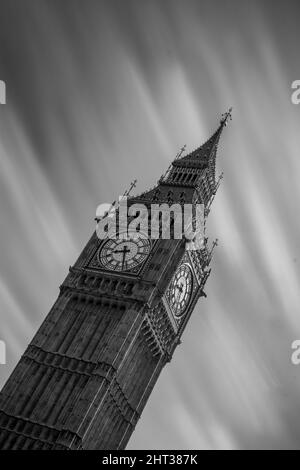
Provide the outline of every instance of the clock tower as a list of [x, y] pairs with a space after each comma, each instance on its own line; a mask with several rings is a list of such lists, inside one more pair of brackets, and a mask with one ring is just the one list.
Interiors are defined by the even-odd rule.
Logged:
[[[94, 233], [60, 287], [60, 293], [48, 315], [24, 353], [0, 394], [0, 449], [124, 449], [127, 444], [152, 390], [165, 364], [170, 361], [198, 300], [205, 295], [204, 287], [210, 272], [209, 267], [215, 242], [209, 249], [207, 238], [196, 234], [193, 239], [160, 236], [164, 216], [158, 215], [159, 236], [152, 237], [140, 230], [139, 237], [129, 229], [123, 234], [119, 224], [116, 237], [101, 239]], [[218, 129], [206, 143], [187, 155], [180, 153], [154, 188], [139, 195], [128, 197], [128, 212], [134, 204], [150, 209], [154, 205], [203, 205], [206, 220], [220, 181], [215, 175], [216, 154], [220, 136], [231, 115], [230, 111], [223, 115]], [[147, 227], [153, 223], [148, 218]], [[172, 217], [169, 225], [175, 224]]]

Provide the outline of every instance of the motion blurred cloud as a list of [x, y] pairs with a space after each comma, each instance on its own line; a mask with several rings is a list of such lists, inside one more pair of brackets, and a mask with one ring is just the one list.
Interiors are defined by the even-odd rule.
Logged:
[[189, 151], [200, 145], [214, 131], [221, 113], [233, 106], [233, 121], [225, 131], [219, 146], [218, 167], [225, 175], [213, 205], [208, 224], [208, 234], [221, 240], [213, 261], [213, 270], [206, 289], [208, 297], [199, 303], [172, 362], [163, 372], [129, 444], [129, 448], [213, 448], [299, 448], [300, 430], [295, 411], [299, 407], [300, 376], [290, 360], [292, 342], [300, 337], [299, 294], [299, 154], [299, 108], [291, 103], [291, 83], [298, 78], [299, 56], [297, 49], [299, 4], [291, 0], [288, 8], [281, 2], [200, 1], [165, 1], [139, 2], [29, 0], [21, 2], [3, 0], [1, 4], [0, 77], [6, 82], [9, 100], [0, 110], [0, 209], [1, 213], [0, 338], [7, 344], [7, 365], [0, 368], [0, 379], [3, 384], [55, 299], [61, 282], [94, 228], [95, 210], [99, 203], [114, 200], [135, 176], [139, 182], [138, 191], [153, 185], [184, 143]]

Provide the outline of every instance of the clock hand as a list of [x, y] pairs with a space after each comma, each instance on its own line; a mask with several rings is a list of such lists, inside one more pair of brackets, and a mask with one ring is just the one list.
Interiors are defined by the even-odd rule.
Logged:
[[125, 245], [124, 247], [122, 261], [122, 271], [124, 268], [125, 260], [127, 251], [126, 250], [127, 246]]
[[114, 253], [121, 253], [123, 255], [122, 258], [122, 269], [124, 268], [126, 255], [128, 253], [130, 253], [130, 249], [128, 249], [127, 245], [124, 245], [122, 249], [118, 250], [114, 250]]
[[183, 289], [179, 287], [181, 286], [176, 286], [176, 290], [175, 293], [177, 300], [181, 298], [182, 290]]
[[114, 250], [114, 253], [124, 253], [124, 251], [127, 253], [131, 252], [130, 251], [130, 249], [127, 249], [127, 245], [126, 245], [122, 248], [124, 249], [118, 250]]

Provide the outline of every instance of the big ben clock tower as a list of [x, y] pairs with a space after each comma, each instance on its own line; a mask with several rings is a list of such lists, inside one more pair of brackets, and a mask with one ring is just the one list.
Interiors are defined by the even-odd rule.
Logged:
[[[74, 449], [121, 449], [125, 448], [153, 388], [165, 364], [170, 360], [198, 300], [205, 295], [204, 286], [209, 275], [213, 244], [209, 249], [207, 238], [189, 240], [185, 237], [151, 237], [141, 232], [138, 237], [129, 228], [124, 235], [119, 225], [116, 237], [100, 239], [95, 232], [70, 270], [60, 289], [58, 298], [5, 385], [0, 396], [0, 449]], [[154, 188], [139, 195], [128, 197], [128, 211], [134, 203], [150, 209], [152, 205], [177, 204], [182, 207], [186, 204], [203, 204], [206, 219], [219, 184], [215, 176], [216, 154], [220, 136], [231, 115], [230, 111], [223, 115], [219, 127], [209, 140], [196, 150], [184, 156], [180, 154]]]

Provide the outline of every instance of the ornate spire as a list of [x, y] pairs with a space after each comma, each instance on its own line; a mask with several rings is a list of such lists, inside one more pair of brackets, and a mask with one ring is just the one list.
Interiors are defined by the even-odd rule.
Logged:
[[233, 108], [231, 106], [228, 111], [228, 112], [222, 114], [220, 124], [222, 125], [220, 126], [226, 127], [226, 124], [227, 126], [229, 120], [232, 120], [232, 112]]
[[222, 114], [219, 127], [216, 131], [206, 142], [196, 149], [184, 157], [179, 158], [175, 159], [176, 165], [185, 164], [193, 162], [198, 166], [206, 167], [208, 164], [210, 159], [214, 157], [223, 128], [227, 126], [228, 122], [232, 119], [232, 107], [226, 113]]
[[[215, 177], [216, 157], [219, 139], [223, 129], [231, 118], [232, 107], [228, 112], [222, 114], [219, 126], [213, 135], [202, 145], [187, 155], [183, 156], [186, 146], [183, 146], [177, 154], [164, 175], [159, 179], [155, 187], [137, 196], [130, 198], [132, 200], [136, 199], [161, 200], [168, 200], [168, 191], [175, 186], [176, 187], [191, 188], [186, 194], [185, 203], [194, 201], [195, 190], [197, 193], [197, 199], [201, 200], [205, 204], [207, 212], [209, 209], [209, 202], [212, 202], [214, 194], [218, 188], [219, 184]], [[176, 200], [180, 201], [180, 191], [176, 192]], [[168, 187], [165, 191], [161, 189], [162, 185]], [[160, 190], [159, 199], [157, 196], [158, 187]]]

